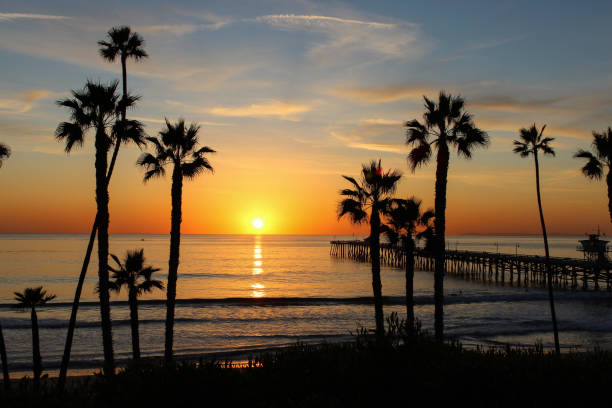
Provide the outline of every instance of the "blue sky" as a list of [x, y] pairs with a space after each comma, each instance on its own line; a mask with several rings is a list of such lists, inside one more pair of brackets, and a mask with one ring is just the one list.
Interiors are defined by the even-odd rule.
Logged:
[[[433, 97], [442, 89], [465, 97], [477, 125], [489, 133], [492, 145], [469, 161], [453, 159], [449, 197], [449, 229], [455, 232], [537, 232], [531, 163], [510, 153], [519, 128], [547, 122], [547, 134], [556, 138], [557, 159], [544, 161], [545, 198], [555, 205], [550, 211], [553, 232], [585, 232], [597, 224], [608, 225], [604, 185], [586, 181], [579, 173], [580, 163], [571, 157], [578, 147], [588, 148], [592, 130], [602, 130], [612, 124], [612, 52], [610, 47], [612, 2], [483, 1], [479, 2], [313, 2], [309, 1], [129, 2], [4, 1], [0, 3], [0, 141], [11, 146], [13, 155], [0, 172], [0, 182], [14, 188], [0, 210], [11, 215], [32, 199], [31, 193], [19, 186], [40, 184], [42, 165], [49, 180], [63, 180], [64, 186], [38, 190], [43, 202], [58, 191], [72, 192], [71, 186], [82, 186], [83, 193], [75, 198], [75, 208], [94, 208], [89, 188], [93, 180], [90, 145], [72, 155], [77, 159], [67, 159], [52, 133], [66, 115], [53, 102], [90, 79], [108, 81], [118, 78], [119, 66], [100, 60], [96, 44], [113, 25], [128, 24], [145, 38], [150, 59], [128, 65], [128, 87], [143, 98], [132, 116], [145, 121], [149, 134], [156, 134], [164, 117], [202, 123], [202, 141], [220, 151], [215, 159], [217, 172], [192, 194], [196, 201], [203, 196], [226, 197], [193, 209], [194, 213], [215, 211], [241, 193], [253, 199], [247, 216], [267, 210], [281, 232], [290, 209], [302, 202], [307, 213], [324, 213], [324, 219], [307, 228], [297, 226], [290, 231], [328, 232], [347, 231], [349, 226], [335, 223], [334, 209], [342, 174], [356, 174], [361, 163], [375, 157], [407, 174], [399, 193], [418, 195], [428, 205], [433, 205], [433, 166], [412, 173], [406, 168], [403, 121], [422, 116], [422, 95]], [[144, 186], [140, 183], [141, 171], [132, 166], [140, 152], [128, 147], [119, 160], [125, 175], [116, 184], [116, 197], [135, 191], [150, 199], [165, 192], [166, 185]], [[193, 224], [193, 232], [233, 232], [242, 218], [232, 222]], [[60, 212], [64, 223], [49, 228], [50, 232], [70, 223], [69, 231], [79, 231], [81, 223], [71, 224], [59, 201], [56, 208], [38, 208], [41, 218]], [[294, 197], [282, 206], [267, 202], [266, 197], [279, 197], [279, 191]], [[494, 224], [509, 208], [515, 223]], [[577, 211], [590, 213], [580, 221], [564, 221]], [[116, 231], [137, 232], [139, 228], [125, 220], [130, 226]], [[129, 204], [129, 198], [116, 198], [117, 208]], [[74, 169], [73, 179], [64, 179], [66, 168]], [[237, 182], [257, 176], [261, 182]], [[468, 224], [482, 217], [471, 231]], [[150, 212], [167, 208], [153, 205]]]

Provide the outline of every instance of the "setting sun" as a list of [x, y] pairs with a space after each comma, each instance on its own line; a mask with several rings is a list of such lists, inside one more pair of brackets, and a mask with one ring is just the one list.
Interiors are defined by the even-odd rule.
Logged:
[[252, 224], [255, 229], [261, 229], [264, 225], [264, 223], [262, 219], [261, 218], [257, 218], [252, 221]]

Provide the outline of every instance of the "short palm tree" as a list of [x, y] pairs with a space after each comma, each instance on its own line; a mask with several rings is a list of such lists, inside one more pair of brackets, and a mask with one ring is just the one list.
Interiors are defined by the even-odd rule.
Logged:
[[404, 199], [394, 199], [390, 201], [390, 207], [387, 211], [386, 224], [383, 228], [392, 245], [400, 244], [403, 249], [405, 258], [405, 280], [407, 318], [406, 323], [409, 328], [414, 327], [415, 320], [414, 313], [414, 299], [413, 292], [415, 237], [418, 227], [423, 227], [427, 228], [429, 222], [433, 216], [433, 210], [428, 210], [423, 213], [421, 211], [421, 200], [412, 197], [406, 200]]
[[180, 250], [180, 227], [182, 219], [182, 191], [184, 178], [193, 179], [203, 172], [208, 171], [213, 172], [213, 168], [204, 154], [216, 152], [207, 146], [201, 147], [197, 146], [199, 126], [195, 124], [186, 127], [183, 118], [172, 125], [166, 118], [166, 128], [160, 132], [157, 138], [151, 137], [147, 138], [154, 148], [155, 154], [145, 153], [139, 159], [137, 163], [145, 168], [144, 183], [155, 177], [160, 177], [164, 175], [166, 166], [172, 165], [171, 210], [171, 224], [169, 261], [167, 291], [167, 310], [165, 336], [165, 358], [167, 362], [173, 359], [173, 335], [176, 295], [176, 290]]
[[552, 286], [552, 274], [550, 266], [550, 259], [549, 250], [546, 227], [542, 207], [540, 188], [540, 182], [538, 152], [542, 152], [542, 154], [554, 156], [555, 152], [549, 144], [555, 138], [543, 137], [543, 133], [547, 125], [544, 125], [539, 131], [534, 123], [529, 129], [524, 128], [520, 129], [520, 140], [514, 140], [514, 152], [518, 154], [523, 158], [533, 155], [535, 167], [536, 187], [539, 214], [544, 242], [548, 285], [548, 290], [556, 354], [560, 354], [560, 349], [558, 332]]
[[581, 169], [584, 175], [589, 178], [598, 180], [603, 177], [604, 169], [607, 166], [606, 181], [608, 192], [608, 208], [611, 221], [612, 223], [612, 128], [608, 127], [607, 131], [599, 133], [593, 132], [592, 152], [580, 149], [573, 157], [587, 159], [587, 163]]
[[113, 274], [109, 283], [109, 289], [118, 293], [123, 286], [127, 287], [128, 291], [128, 300], [130, 312], [133, 357], [134, 361], [140, 358], [138, 305], [138, 298], [141, 294], [152, 292], [154, 288], [163, 289], [163, 282], [152, 278], [152, 274], [160, 270], [151, 266], [145, 266], [144, 249], [128, 251], [122, 264], [117, 256], [110, 254], [117, 265], [117, 268], [109, 267]]
[[443, 340], [443, 308], [444, 304], [443, 283], [445, 268], [445, 225], [446, 197], [449, 162], [450, 155], [448, 150], [452, 147], [456, 148], [458, 155], [470, 159], [474, 148], [488, 145], [488, 137], [486, 133], [475, 126], [471, 114], [464, 111], [465, 102], [463, 98], [440, 92], [437, 103], [424, 96], [425, 110], [422, 123], [415, 119], [407, 122], [407, 138], [406, 143], [412, 147], [408, 157], [409, 164], [413, 172], [419, 167], [431, 161], [434, 147], [437, 151], [436, 164], [435, 197], [435, 244], [434, 297], [435, 311], [434, 322], [435, 338], [439, 341]]
[[0, 143], [0, 167], [2, 167], [3, 160], [9, 157], [10, 157], [11, 152], [10, 148], [6, 145], [2, 143]]
[[353, 223], [358, 224], [369, 222], [370, 226], [370, 234], [369, 238], [372, 276], [372, 284], [374, 299], [375, 311], [376, 333], [379, 339], [384, 335], [384, 320], [381, 277], [380, 272], [380, 248], [381, 218], [389, 207], [392, 196], [402, 175], [399, 171], [393, 170], [383, 171], [380, 160], [363, 164], [359, 182], [353, 177], [341, 176], [351, 184], [351, 188], [341, 190], [340, 193], [343, 198], [339, 204], [338, 211], [338, 219], [347, 216]]
[[15, 292], [15, 299], [18, 303], [15, 306], [16, 308], [31, 309], [32, 340], [33, 362], [34, 386], [38, 391], [40, 383], [40, 379], [42, 372], [42, 360], [40, 352], [39, 331], [36, 307], [43, 305], [54, 299], [56, 295], [48, 295], [46, 291], [41, 287], [34, 288], [26, 288], [23, 293]]
[[10, 389], [10, 379], [8, 367], [8, 362], [5, 343], [1, 323], [0, 324], [0, 357], [3, 369], [3, 382], [5, 391]]
[[[125, 106], [133, 106], [137, 98], [128, 98], [120, 101], [117, 93], [118, 81], [113, 81], [109, 86], [89, 81], [82, 91], [72, 91], [72, 97], [57, 101], [58, 105], [69, 109], [71, 121], [59, 123], [56, 132], [56, 138], [66, 142], [65, 150], [68, 154], [75, 145], [79, 146], [83, 144], [85, 134], [92, 128], [95, 132], [96, 205], [97, 211], [95, 224], [98, 230], [98, 267], [101, 322], [103, 338], [105, 371], [108, 376], [114, 374], [114, 365], [108, 284], [108, 235], [109, 217], [108, 204], [109, 200], [108, 189], [108, 153], [112, 144], [122, 138], [132, 141], [139, 145], [144, 143], [143, 125], [137, 121], [121, 121], [120, 115]], [[69, 326], [69, 330], [62, 367], [67, 364], [74, 325], [76, 321], [76, 312], [87, 267], [83, 267], [79, 279]]]

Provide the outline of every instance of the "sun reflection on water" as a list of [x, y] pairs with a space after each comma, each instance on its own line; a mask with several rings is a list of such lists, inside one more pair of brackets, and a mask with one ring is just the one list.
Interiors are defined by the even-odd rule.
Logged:
[[[252, 276], [262, 275], [264, 271], [263, 266], [263, 260], [261, 240], [261, 236], [255, 236], [255, 240], [253, 254], [254, 261], [253, 259]], [[265, 287], [262, 283], [256, 282], [251, 285], [252, 293], [251, 291], [251, 296], [256, 298], [265, 297]]]

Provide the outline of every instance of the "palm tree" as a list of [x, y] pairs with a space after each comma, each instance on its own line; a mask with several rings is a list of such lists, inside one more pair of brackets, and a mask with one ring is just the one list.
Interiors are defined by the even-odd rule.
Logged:
[[54, 299], [56, 295], [47, 295], [47, 292], [40, 287], [34, 288], [26, 288], [22, 293], [14, 292], [15, 298], [17, 302], [16, 308], [27, 308], [31, 309], [32, 340], [33, 362], [34, 384], [35, 390], [39, 389], [41, 373], [42, 373], [42, 359], [40, 354], [39, 331], [36, 309], [37, 306], [41, 306]]
[[144, 183], [152, 178], [164, 176], [166, 165], [173, 164], [171, 195], [171, 220], [170, 247], [167, 292], [167, 310], [165, 336], [165, 358], [168, 362], [172, 360], [173, 352], [173, 335], [176, 295], [176, 286], [179, 262], [180, 242], [180, 229], [182, 214], [182, 191], [184, 178], [193, 179], [204, 171], [214, 171], [204, 154], [216, 152], [208, 147], [197, 147], [199, 126], [193, 122], [187, 129], [183, 118], [172, 125], [166, 118], [166, 128], [160, 132], [157, 138], [150, 137], [146, 138], [154, 145], [155, 155], [146, 152], [139, 159], [137, 163], [145, 168]]
[[[107, 33], [108, 41], [99, 41], [98, 44], [101, 48], [99, 50], [101, 56], [108, 62], [114, 62], [119, 57], [122, 69], [122, 80], [123, 100], [127, 100], [128, 96], [127, 87], [127, 60], [132, 59], [137, 62], [149, 56], [144, 49], [144, 40], [137, 32], [131, 32], [131, 28], [127, 26], [118, 26], [110, 29]], [[108, 173], [112, 173], [120, 145], [121, 144], [116, 142]], [[127, 106], [123, 106], [121, 113], [121, 120], [126, 121], [126, 110]]]
[[10, 379], [8, 367], [8, 363], [5, 343], [1, 323], [0, 324], [0, 357], [3, 369], [3, 382], [5, 391], [10, 389]]
[[382, 294], [382, 286], [380, 272], [380, 251], [381, 215], [384, 215], [393, 194], [401, 177], [401, 173], [395, 170], [383, 172], [380, 160], [362, 165], [361, 177], [360, 181], [348, 176], [341, 176], [352, 184], [352, 188], [340, 190], [340, 194], [344, 197], [339, 204], [338, 211], [338, 220], [346, 215], [354, 224], [361, 224], [369, 221], [370, 227], [370, 234], [369, 238], [372, 275], [372, 281], [375, 309], [376, 333], [379, 339], [384, 335], [384, 320]]
[[[58, 105], [69, 109], [71, 122], [63, 122], [58, 125], [55, 138], [66, 141], [65, 149], [68, 154], [75, 145], [82, 145], [88, 129], [95, 129], [95, 147], [96, 195], [97, 212], [95, 224], [98, 230], [98, 266], [100, 309], [104, 351], [105, 373], [111, 376], [114, 372], [114, 364], [108, 288], [108, 231], [109, 219], [108, 204], [109, 200], [108, 189], [108, 153], [113, 142], [117, 143], [121, 139], [128, 139], [139, 145], [143, 143], [143, 125], [137, 121], [120, 121], [120, 114], [124, 106], [132, 107], [138, 98], [129, 97], [120, 101], [117, 92], [118, 82], [114, 81], [108, 86], [88, 81], [82, 91], [72, 91], [72, 97], [57, 101]], [[71, 324], [76, 321], [76, 309], [85, 276], [82, 269], [71, 317]], [[66, 346], [69, 356], [69, 344], [72, 340], [70, 332]], [[67, 366], [67, 358], [63, 363]], [[95, 231], [91, 234], [95, 237]]]
[[542, 208], [540, 188], [540, 179], [539, 172], [538, 151], [545, 155], [555, 156], [555, 152], [549, 144], [554, 138], [547, 137], [543, 138], [543, 133], [547, 125], [543, 125], [539, 131], [534, 123], [529, 129], [524, 128], [520, 129], [519, 133], [521, 140], [513, 140], [515, 146], [513, 151], [518, 154], [523, 158], [533, 155], [534, 159], [536, 179], [536, 187], [538, 206], [545, 250], [547, 276], [548, 284], [548, 291], [553, 330], [556, 355], [560, 355], [560, 349], [558, 332], [552, 286], [552, 274], [550, 266], [550, 259], [549, 250], [546, 227]]
[[404, 251], [405, 261], [405, 274], [406, 280], [405, 287], [406, 291], [407, 327], [412, 328], [415, 322], [414, 311], [413, 283], [414, 279], [414, 258], [415, 242], [414, 237], [417, 232], [417, 227], [422, 226], [427, 227], [434, 214], [432, 209], [421, 214], [421, 200], [412, 197], [406, 200], [402, 199], [393, 199], [390, 203], [390, 207], [387, 211], [387, 225], [382, 226], [392, 245], [397, 245], [401, 240], [401, 245]]
[[123, 286], [126, 286], [128, 290], [128, 301], [130, 309], [131, 332], [132, 338], [133, 359], [136, 360], [140, 358], [139, 336], [138, 302], [138, 298], [141, 294], [151, 292], [154, 288], [163, 289], [163, 285], [161, 281], [152, 278], [152, 274], [160, 270], [151, 266], [144, 266], [145, 259], [142, 248], [141, 250], [128, 251], [122, 265], [117, 256], [110, 254], [117, 265], [117, 269], [109, 266], [109, 270], [113, 271], [112, 279], [109, 283], [109, 289], [118, 293]]
[[[126, 110], [129, 105], [130, 97], [127, 92], [127, 74], [126, 67], [127, 59], [131, 58], [137, 61], [148, 56], [142, 47], [145, 43], [137, 33], [131, 33], [130, 27], [114, 27], [107, 34], [109, 41], [101, 41], [97, 43], [102, 47], [99, 51], [103, 58], [113, 63], [119, 54], [122, 65], [123, 94], [121, 114], [121, 121], [117, 122], [115, 146], [106, 178], [109, 184], [112, 175], [121, 143], [131, 139], [130, 134], [119, 134], [129, 132], [142, 132], [142, 128], [134, 121], [126, 121]], [[59, 375], [58, 386], [62, 390], [65, 384], [74, 331], [76, 324], [76, 317], [82, 288], [89, 263], [98, 226], [96, 217], [94, 221], [78, 282], [69, 323], [66, 342]]]
[[582, 167], [582, 171], [585, 176], [589, 178], [598, 180], [602, 178], [604, 170], [604, 166], [607, 167], [606, 181], [608, 190], [608, 206], [610, 217], [612, 223], [612, 128], [608, 127], [607, 131], [599, 133], [593, 131], [592, 153], [581, 149], [573, 156], [576, 158], [584, 158], [588, 160], [586, 164]]
[[2, 143], [0, 143], [0, 167], [2, 167], [2, 164], [3, 160], [9, 157], [10, 157], [11, 152], [10, 148], [6, 145]]
[[475, 147], [488, 145], [488, 136], [485, 132], [476, 127], [472, 119], [472, 115], [464, 111], [465, 100], [459, 96], [448, 95], [440, 91], [438, 103], [425, 97], [425, 111], [422, 123], [415, 119], [407, 122], [407, 138], [406, 143], [412, 147], [408, 157], [408, 162], [413, 172], [420, 166], [430, 162], [434, 147], [437, 151], [436, 165], [435, 198], [435, 248], [434, 295], [435, 313], [434, 320], [435, 338], [439, 341], [443, 341], [443, 306], [444, 302], [443, 283], [445, 268], [445, 224], [446, 196], [449, 162], [449, 147], [457, 148], [458, 155], [470, 159]]

